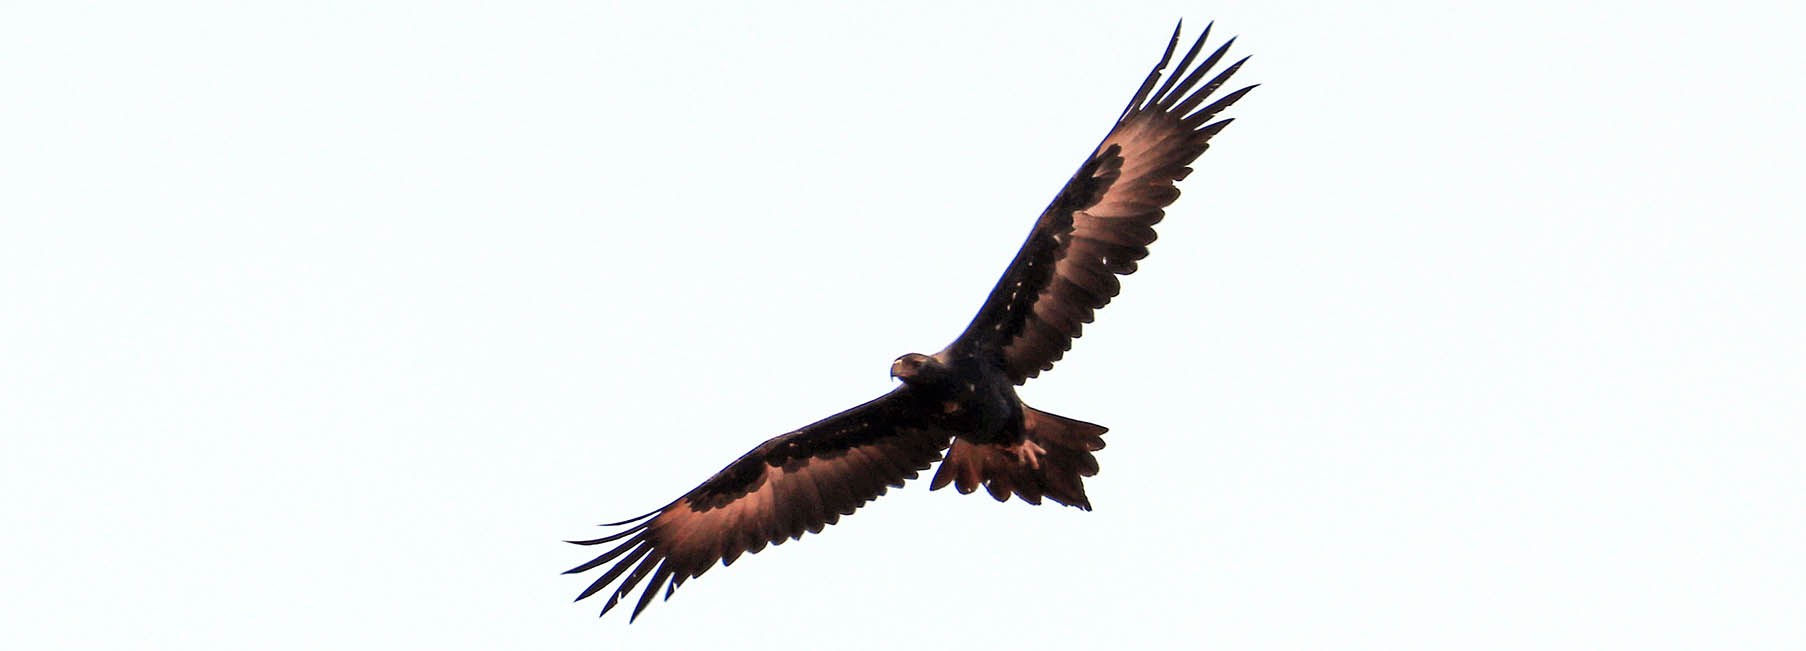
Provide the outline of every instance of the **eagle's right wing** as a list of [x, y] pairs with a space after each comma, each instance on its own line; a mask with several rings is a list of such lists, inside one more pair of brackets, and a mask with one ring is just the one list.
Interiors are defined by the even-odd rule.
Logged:
[[602, 609], [603, 615], [624, 599], [649, 572], [652, 578], [633, 609], [632, 621], [667, 582], [666, 598], [685, 580], [699, 576], [719, 561], [730, 565], [743, 553], [757, 553], [768, 545], [800, 538], [805, 531], [816, 533], [893, 487], [899, 487], [940, 459], [952, 435], [921, 424], [921, 408], [906, 385], [879, 398], [759, 445], [671, 504], [643, 516], [603, 526], [634, 526], [600, 539], [573, 542], [587, 546], [621, 541], [595, 559], [566, 572], [579, 573], [615, 562], [577, 598], [585, 599], [625, 576]]

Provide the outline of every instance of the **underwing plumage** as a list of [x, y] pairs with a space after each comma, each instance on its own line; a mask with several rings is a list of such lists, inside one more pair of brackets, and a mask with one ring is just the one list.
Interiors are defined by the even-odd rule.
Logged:
[[1212, 120], [1255, 86], [1211, 98], [1247, 59], [1239, 60], [1212, 74], [1235, 39], [1230, 39], [1193, 66], [1209, 35], [1208, 26], [1170, 73], [1162, 76], [1180, 40], [1178, 30], [1113, 126], [1037, 220], [1028, 237], [973, 320], [949, 346], [934, 355], [912, 353], [895, 359], [890, 373], [902, 383], [886, 395], [761, 444], [670, 504], [635, 518], [605, 525], [622, 529], [601, 538], [571, 542], [582, 545], [609, 545], [602, 554], [566, 573], [608, 568], [577, 596], [581, 600], [610, 589], [601, 612], [608, 613], [644, 583], [629, 620], [635, 619], [661, 590], [667, 599], [679, 586], [716, 566], [822, 529], [940, 462], [930, 490], [952, 485], [964, 495], [982, 488], [1000, 502], [1015, 496], [1034, 505], [1046, 500], [1090, 511], [1082, 479], [1097, 474], [1105, 427], [1036, 410], [1023, 403], [1013, 389], [1053, 367], [1096, 315], [1120, 290], [1118, 276], [1133, 273], [1156, 236], [1153, 228], [1180, 194], [1175, 184], [1190, 173], [1189, 165], [1232, 119]]

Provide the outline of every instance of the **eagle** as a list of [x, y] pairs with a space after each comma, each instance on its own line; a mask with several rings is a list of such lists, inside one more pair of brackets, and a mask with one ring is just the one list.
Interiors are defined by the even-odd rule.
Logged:
[[933, 491], [951, 484], [963, 495], [982, 487], [1000, 503], [1013, 495], [1036, 506], [1045, 500], [1090, 511], [1083, 479], [1096, 475], [1106, 427], [1030, 408], [1014, 389], [1053, 367], [1098, 311], [1120, 292], [1119, 276], [1133, 273], [1156, 236], [1153, 228], [1180, 194], [1175, 184], [1191, 173], [1189, 166], [1232, 119], [1212, 120], [1255, 87], [1250, 86], [1209, 99], [1248, 59], [1242, 58], [1205, 80], [1235, 42], [1232, 37], [1192, 67], [1210, 34], [1208, 25], [1169, 75], [1162, 76], [1180, 40], [1177, 27], [1164, 52], [1109, 131], [1039, 217], [1026, 240], [970, 324], [950, 345], [933, 355], [910, 353], [894, 359], [889, 373], [901, 383], [885, 395], [758, 445], [676, 500], [639, 517], [600, 526], [624, 528], [577, 545], [613, 545], [567, 574], [609, 567], [576, 597], [580, 602], [620, 581], [601, 609], [604, 616], [646, 582], [628, 621], [635, 621], [661, 589], [667, 599], [683, 583], [749, 553], [817, 532], [940, 462], [929, 486]]

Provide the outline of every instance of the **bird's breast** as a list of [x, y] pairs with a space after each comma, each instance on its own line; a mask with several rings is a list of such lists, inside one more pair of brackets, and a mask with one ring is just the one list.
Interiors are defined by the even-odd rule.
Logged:
[[1021, 407], [1012, 392], [1001, 392], [992, 387], [974, 383], [963, 387], [938, 402], [936, 418], [943, 427], [969, 442], [983, 444], [995, 443], [1012, 444], [1020, 440], [1022, 431]]

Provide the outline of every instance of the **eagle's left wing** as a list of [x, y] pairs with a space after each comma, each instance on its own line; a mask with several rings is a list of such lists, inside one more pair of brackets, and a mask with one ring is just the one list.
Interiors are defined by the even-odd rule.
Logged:
[[1080, 334], [1083, 326], [1121, 290], [1116, 275], [1132, 274], [1155, 236], [1153, 228], [1180, 193], [1174, 185], [1191, 171], [1188, 165], [1207, 148], [1209, 139], [1232, 120], [1209, 120], [1251, 90], [1253, 86], [1234, 91], [1209, 104], [1202, 105], [1243, 63], [1239, 60], [1199, 87], [1199, 82], [1221, 59], [1234, 39], [1223, 44], [1192, 71], [1187, 70], [1209, 35], [1208, 27], [1156, 91], [1155, 87], [1179, 40], [1176, 30], [1161, 60], [1139, 88], [1113, 128], [1039, 218], [1032, 232], [970, 325], [951, 347], [957, 352], [995, 349], [999, 362], [1018, 385], [1053, 367]]

